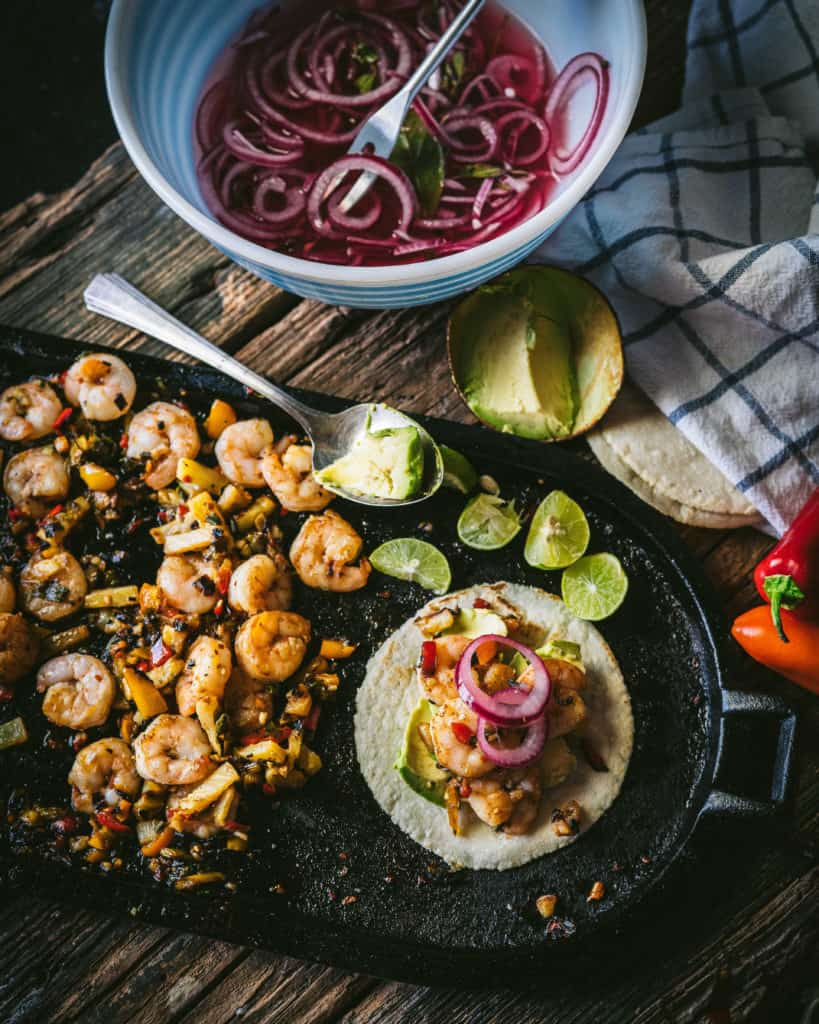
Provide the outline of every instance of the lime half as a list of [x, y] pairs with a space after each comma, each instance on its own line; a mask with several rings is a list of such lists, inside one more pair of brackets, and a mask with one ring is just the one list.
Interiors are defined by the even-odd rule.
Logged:
[[597, 553], [582, 558], [565, 570], [562, 577], [562, 596], [569, 610], [581, 619], [596, 621], [609, 617], [622, 603], [628, 590], [628, 578], [620, 562], [614, 555], [607, 553]]
[[414, 538], [397, 538], [383, 543], [372, 552], [369, 559], [375, 569], [386, 575], [408, 581], [417, 583], [426, 589], [442, 594], [448, 590], [451, 582], [451, 571], [447, 560], [443, 553], [430, 543]]
[[543, 569], [554, 569], [563, 568], [570, 565], [583, 555], [588, 545], [590, 534], [587, 520], [580, 506], [561, 490], [554, 490], [541, 502], [532, 520], [524, 549], [524, 557], [528, 564]]
[[478, 485], [478, 474], [470, 462], [459, 452], [441, 443], [439, 447], [442, 456], [444, 470], [443, 485], [467, 495]]
[[498, 496], [482, 493], [470, 500], [462, 512], [457, 524], [457, 532], [461, 541], [468, 546], [480, 550], [494, 550], [504, 547], [517, 535], [521, 528], [520, 520], [513, 501], [506, 502]]

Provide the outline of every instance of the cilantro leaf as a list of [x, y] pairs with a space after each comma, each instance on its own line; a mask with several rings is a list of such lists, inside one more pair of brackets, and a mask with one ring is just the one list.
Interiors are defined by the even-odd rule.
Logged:
[[403, 125], [395, 146], [389, 159], [405, 172], [414, 186], [424, 216], [431, 217], [437, 211], [443, 189], [445, 170], [444, 153], [438, 140], [428, 132], [420, 118], [414, 111], [410, 111]]

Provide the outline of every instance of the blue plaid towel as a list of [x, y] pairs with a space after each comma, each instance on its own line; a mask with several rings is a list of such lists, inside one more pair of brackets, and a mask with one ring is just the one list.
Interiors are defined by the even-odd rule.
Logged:
[[629, 376], [677, 426], [745, 495], [780, 534], [819, 482], [819, 200], [812, 160], [819, 150], [819, 0], [695, 0], [690, 20], [684, 105], [680, 111], [626, 138], [612, 162], [584, 200], [539, 251], [537, 259], [569, 266], [593, 280], [610, 298], [621, 321]]

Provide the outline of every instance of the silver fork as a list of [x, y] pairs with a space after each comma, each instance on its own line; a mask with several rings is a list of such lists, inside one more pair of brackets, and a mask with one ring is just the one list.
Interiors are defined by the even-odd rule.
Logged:
[[[486, 0], [468, 0], [464, 5], [433, 47], [428, 52], [416, 70], [398, 92], [366, 120], [348, 149], [348, 154], [361, 154], [371, 147], [373, 155], [388, 159], [397, 141], [402, 124], [415, 97], [442, 62], [483, 5]], [[377, 176], [367, 171], [363, 171], [340, 204], [339, 209], [345, 214], [367, 193]], [[327, 196], [335, 190], [343, 178], [343, 174], [332, 182], [328, 189]]]

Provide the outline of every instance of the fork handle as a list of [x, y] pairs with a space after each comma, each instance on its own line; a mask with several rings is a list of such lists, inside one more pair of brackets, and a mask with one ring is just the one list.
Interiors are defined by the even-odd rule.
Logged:
[[452, 47], [484, 4], [485, 0], [468, 0], [463, 6], [432, 48], [428, 52], [417, 68], [399, 92], [407, 98], [407, 108], [423, 86], [446, 57]]
[[178, 320], [116, 273], [96, 274], [84, 292], [84, 300], [88, 309], [134, 328], [160, 340], [166, 344], [195, 358], [245, 385], [291, 415], [312, 436], [312, 420], [316, 413], [267, 380], [245, 366]]

